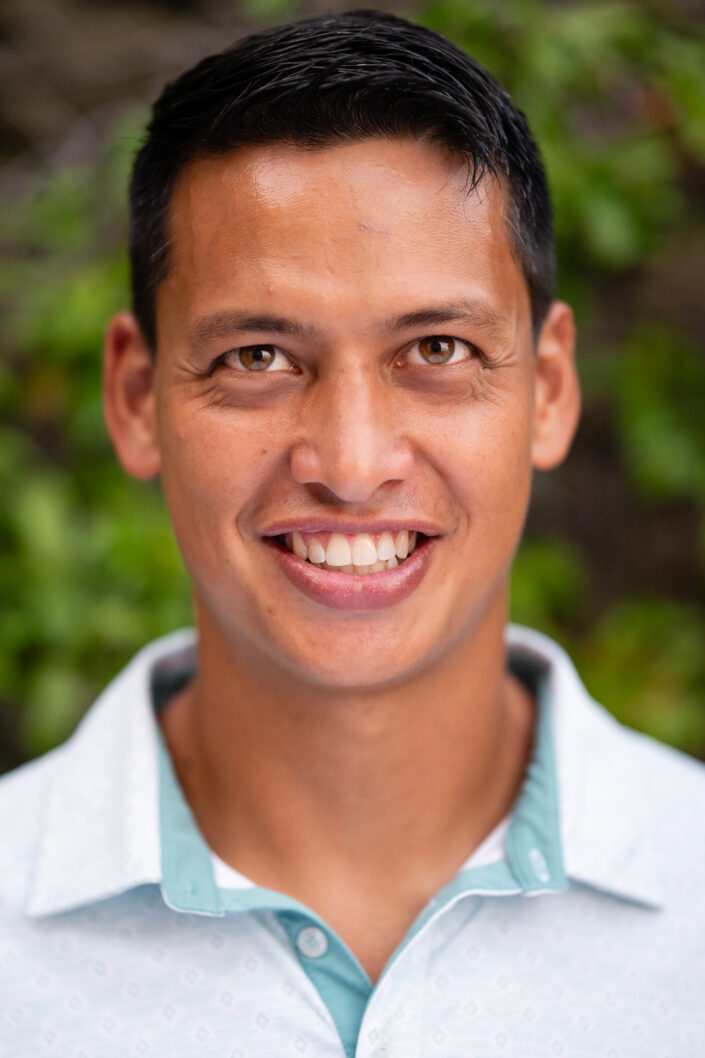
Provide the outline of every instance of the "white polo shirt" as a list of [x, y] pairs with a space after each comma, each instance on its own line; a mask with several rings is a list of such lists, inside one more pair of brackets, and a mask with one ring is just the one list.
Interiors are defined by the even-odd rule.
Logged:
[[124, 1058], [134, 1055], [218, 1058], [434, 1058], [539, 1058], [666, 1058], [705, 1057], [705, 767], [619, 725], [589, 698], [564, 652], [535, 631], [508, 629], [510, 664], [538, 689], [539, 715], [531, 763], [513, 811], [420, 914], [374, 988], [352, 953], [317, 914], [283, 894], [264, 890], [214, 858], [195, 826], [160, 738], [153, 707], [194, 668], [193, 634], [180, 632], [146, 647], [106, 690], [66, 745], [0, 780], [0, 1055], [9, 1058]]

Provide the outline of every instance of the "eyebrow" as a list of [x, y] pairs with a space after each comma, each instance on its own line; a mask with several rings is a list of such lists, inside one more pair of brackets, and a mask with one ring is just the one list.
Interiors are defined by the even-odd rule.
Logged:
[[[464, 300], [456, 302], [429, 306], [405, 313], [384, 322], [381, 329], [386, 333], [391, 334], [399, 331], [438, 325], [453, 322], [471, 323], [491, 335], [500, 335], [506, 332], [510, 319], [504, 314], [498, 313], [482, 300]], [[315, 328], [290, 318], [264, 313], [253, 314], [236, 310], [227, 310], [207, 315], [197, 321], [191, 331], [191, 342], [196, 345], [204, 344], [211, 340], [225, 338], [237, 331], [264, 332], [296, 337], [303, 340], [310, 340], [321, 334]]]
[[229, 310], [208, 315], [195, 322], [191, 332], [191, 340], [194, 345], [202, 344], [214, 339], [225, 338], [237, 331], [261, 331], [308, 339], [312, 338], [316, 333], [314, 329], [294, 320], [270, 314], [250, 314], [246, 312]]
[[385, 325], [385, 331], [393, 331], [424, 327], [451, 322], [462, 322], [471, 323], [491, 335], [500, 335], [506, 332], [510, 321], [506, 314], [496, 312], [492, 307], [482, 300], [464, 300], [456, 302], [427, 307], [398, 316]]

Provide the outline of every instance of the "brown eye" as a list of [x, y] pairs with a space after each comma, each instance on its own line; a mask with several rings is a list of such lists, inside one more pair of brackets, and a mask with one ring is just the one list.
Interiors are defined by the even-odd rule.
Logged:
[[251, 345], [253, 346], [241, 347], [237, 352], [237, 358], [244, 369], [248, 371], [260, 371], [265, 370], [274, 362], [276, 355], [276, 351], [275, 347], [268, 345]]
[[453, 356], [456, 346], [454, 338], [439, 336], [434, 336], [422, 339], [418, 343], [418, 348], [422, 357], [426, 362], [434, 364], [440, 364], [445, 363]]

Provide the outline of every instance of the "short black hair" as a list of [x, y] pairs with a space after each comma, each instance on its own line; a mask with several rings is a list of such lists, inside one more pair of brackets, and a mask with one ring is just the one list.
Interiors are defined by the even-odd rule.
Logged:
[[336, 15], [316, 17], [248, 36], [226, 50], [206, 58], [166, 87], [154, 106], [145, 139], [135, 159], [130, 186], [130, 250], [133, 309], [149, 347], [156, 350], [155, 296], [169, 266], [168, 209], [178, 175], [193, 161], [227, 153], [241, 146], [286, 142], [313, 149], [374, 138], [413, 138], [435, 142], [466, 159], [472, 189], [488, 173], [502, 178], [511, 202], [510, 221], [512, 242], [527, 283], [535, 334], [543, 321], [553, 294], [554, 264], [552, 210], [544, 168], [525, 119], [495, 78], [440, 34], [397, 17], [373, 11], [354, 11]]

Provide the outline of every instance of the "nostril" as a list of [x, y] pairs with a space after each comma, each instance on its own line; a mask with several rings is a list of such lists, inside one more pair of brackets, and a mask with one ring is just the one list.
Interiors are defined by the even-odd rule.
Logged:
[[365, 452], [358, 429], [355, 443], [333, 445], [330, 439], [327, 446], [316, 447], [305, 442], [300, 442], [292, 449], [290, 460], [292, 475], [298, 483], [323, 489], [331, 496], [344, 503], [367, 503], [384, 484], [402, 481], [409, 477], [413, 469], [411, 455], [400, 460], [386, 443], [375, 446], [374, 452]]

